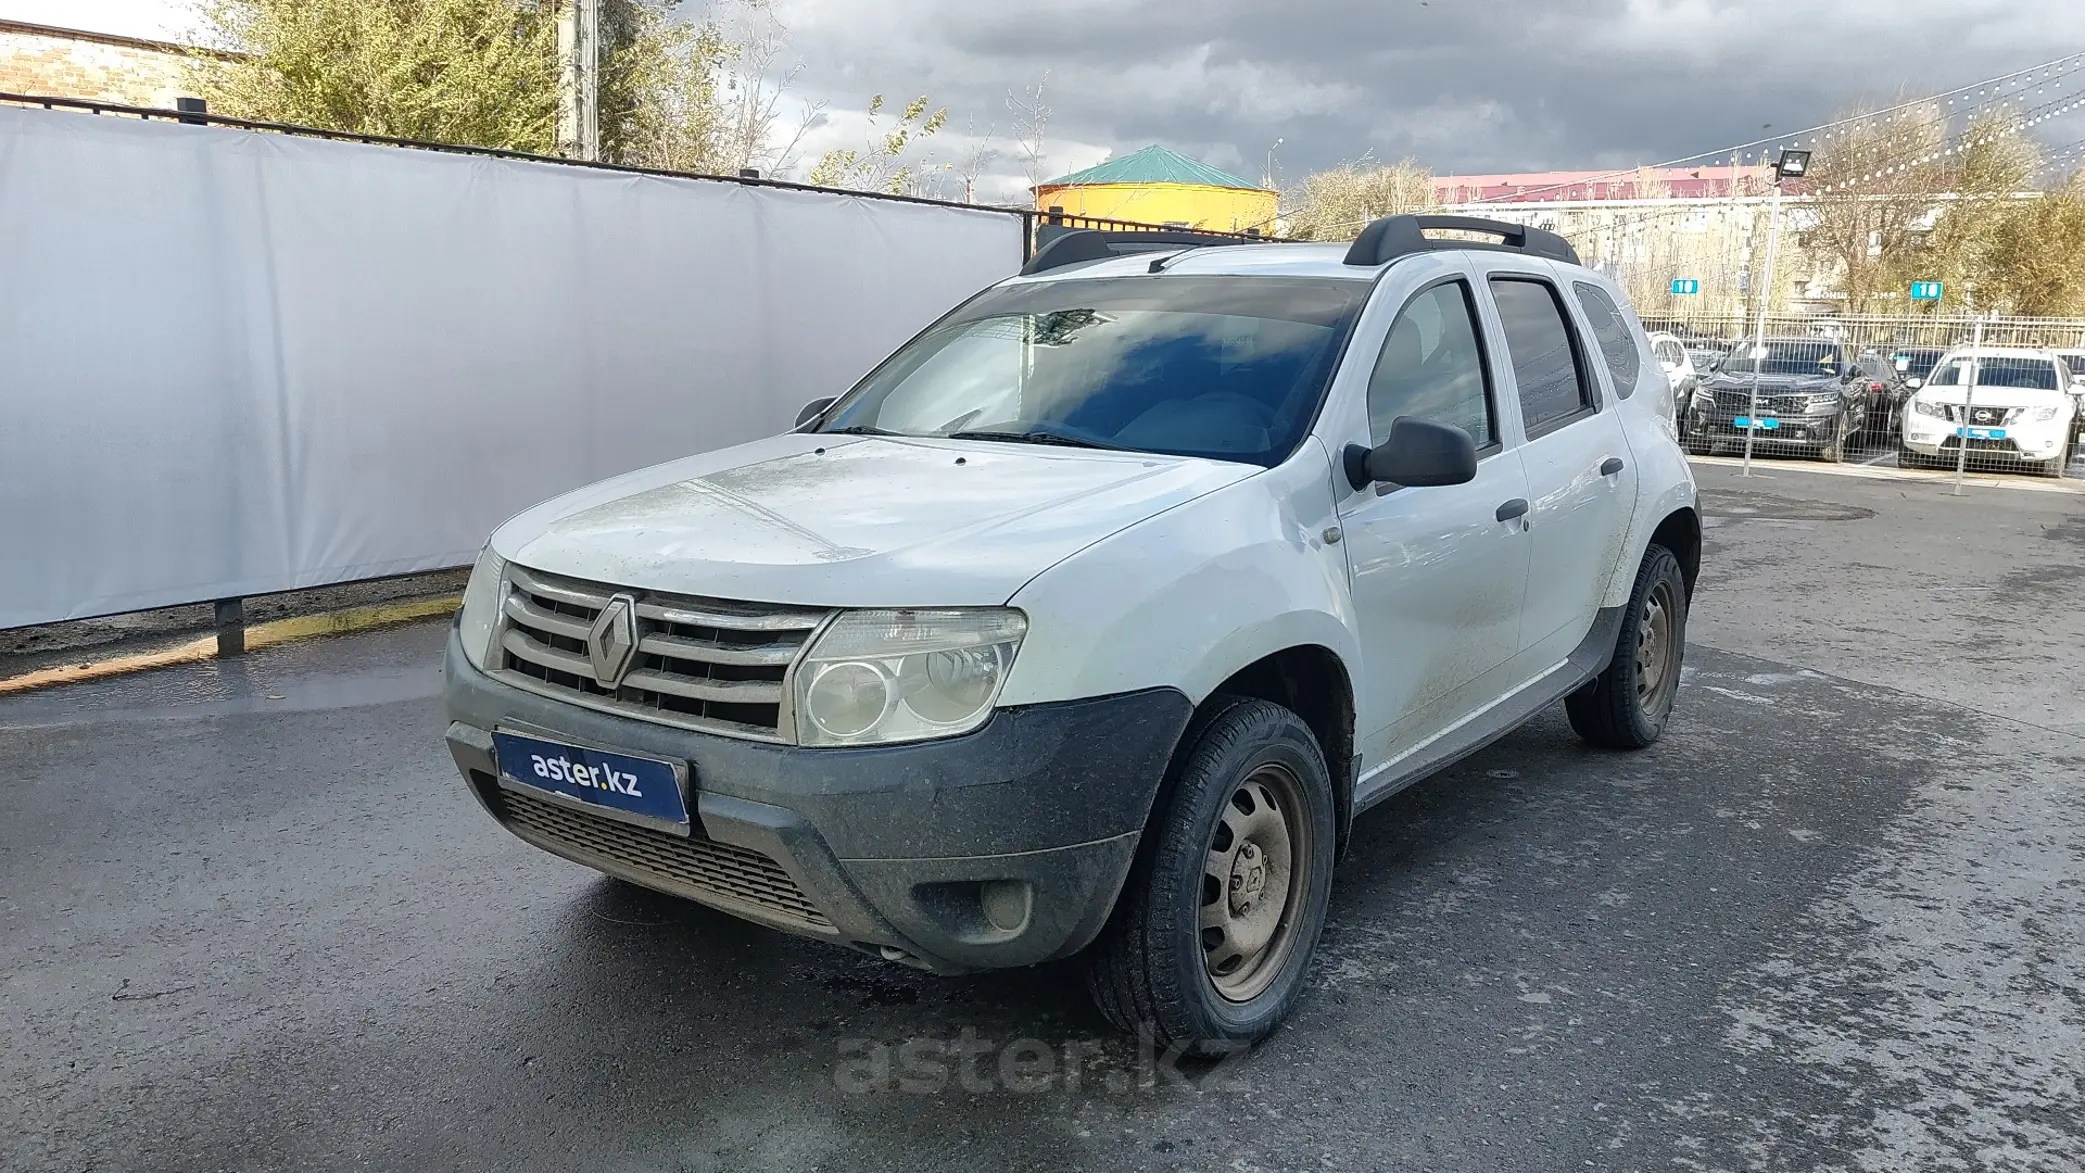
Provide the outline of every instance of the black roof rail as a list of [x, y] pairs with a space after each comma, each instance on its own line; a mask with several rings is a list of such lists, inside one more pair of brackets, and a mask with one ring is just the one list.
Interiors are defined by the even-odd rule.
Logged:
[[1237, 237], [1188, 231], [1117, 231], [1083, 229], [1066, 232], [1044, 246], [1019, 270], [1022, 276], [1033, 275], [1077, 263], [1127, 255], [1190, 248], [1246, 244], [1247, 240]]
[[[1491, 249], [1524, 253], [1577, 264], [1582, 263], [1573, 245], [1557, 234], [1522, 224], [1453, 215], [1399, 215], [1380, 218], [1368, 224], [1354, 241], [1344, 260], [1347, 265], [1376, 267], [1410, 254], [1428, 251], [1466, 249]], [[1500, 243], [1426, 237], [1424, 230], [1449, 230], [1499, 236]]]

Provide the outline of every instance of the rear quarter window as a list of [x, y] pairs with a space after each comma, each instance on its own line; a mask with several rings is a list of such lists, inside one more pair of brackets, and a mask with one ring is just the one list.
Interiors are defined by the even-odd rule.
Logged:
[[1605, 291], [1590, 283], [1578, 282], [1573, 287], [1605, 363], [1613, 378], [1618, 398], [1627, 398], [1633, 393], [1641, 370], [1641, 354], [1630, 319], [1625, 316], [1625, 312]]

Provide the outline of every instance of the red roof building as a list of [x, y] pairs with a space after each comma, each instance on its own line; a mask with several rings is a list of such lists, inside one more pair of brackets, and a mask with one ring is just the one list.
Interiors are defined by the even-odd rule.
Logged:
[[1706, 166], [1675, 168], [1642, 168], [1620, 171], [1561, 171], [1502, 174], [1435, 176], [1436, 199], [1447, 206], [1477, 202], [1564, 202], [1655, 199], [1699, 199], [1762, 195], [1771, 188], [1772, 166]]

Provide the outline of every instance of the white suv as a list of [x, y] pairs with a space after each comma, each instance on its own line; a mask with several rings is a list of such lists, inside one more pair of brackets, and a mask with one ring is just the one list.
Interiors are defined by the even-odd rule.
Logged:
[[[2052, 350], [1986, 347], [1976, 352], [1964, 347], [1945, 354], [1903, 410], [1900, 462], [1908, 466], [1954, 465], [1962, 445], [1968, 445], [1971, 461], [2001, 460], [2024, 463], [2032, 471], [2045, 476], [2060, 476], [2068, 463], [2074, 439], [2076, 407], [2068, 371]], [[1969, 385], [1973, 369], [1976, 384]]]
[[[601, 871], [761, 922], [941, 972], [1027, 965], [1080, 953], [1100, 1007], [1115, 1023], [1209, 1054], [1271, 1032], [1301, 992], [1352, 817], [1565, 699], [1573, 727], [1597, 745], [1641, 748], [1661, 735], [1677, 690], [1701, 533], [1694, 482], [1676, 439], [1666, 379], [1622, 294], [1555, 235], [1447, 216], [1377, 221], [1350, 247], [1073, 232], [920, 334], [840, 398], [811, 404], [794, 432], [603, 481], [520, 514], [494, 533], [472, 576], [447, 658], [448, 745], [488, 814], [526, 841]], [[1498, 235], [1497, 246], [1426, 235], [1440, 229]]]

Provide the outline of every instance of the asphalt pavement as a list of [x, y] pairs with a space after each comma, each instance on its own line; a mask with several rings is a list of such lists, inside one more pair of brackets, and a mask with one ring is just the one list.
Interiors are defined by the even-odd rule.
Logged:
[[0, 1084], [0, 1165], [10, 1170], [642, 1170], [1321, 1169], [1348, 1170], [2080, 1170], [2085, 1159], [2085, 706], [2074, 665], [2085, 651], [2085, 494], [1865, 478], [1775, 462], [1747, 481], [1723, 466], [1700, 469], [1712, 523], [1679, 711], [1665, 740], [1639, 755], [1592, 751], [1555, 712], [1365, 816], [1338, 877], [1320, 966], [1292, 1024], [1241, 1062], [1189, 1068], [1108, 1031], [1068, 965], [948, 980], [787, 937], [598, 877], [508, 837], [465, 794], [440, 744], [438, 624], [396, 629], [0, 701]]

